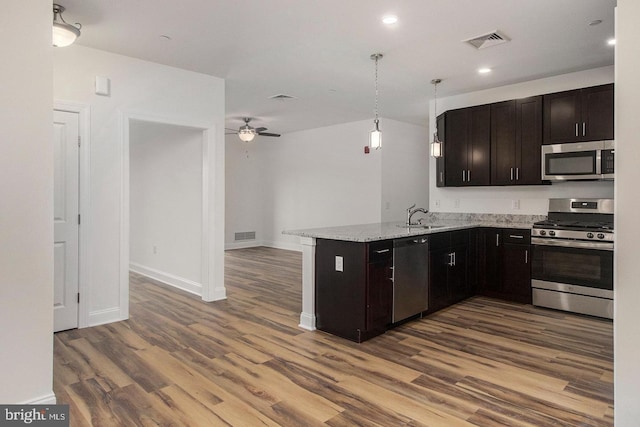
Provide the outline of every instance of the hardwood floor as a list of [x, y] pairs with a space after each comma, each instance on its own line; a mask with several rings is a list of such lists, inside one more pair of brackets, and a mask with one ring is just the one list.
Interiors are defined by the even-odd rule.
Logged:
[[254, 248], [226, 252], [227, 301], [203, 303], [199, 298], [149, 281], [139, 275], [131, 275], [130, 320], [102, 326], [56, 333], [54, 347], [54, 389], [59, 403], [70, 404], [71, 426], [258, 426], [580, 426], [613, 426], [613, 351], [612, 322], [477, 297], [420, 320], [412, 321], [360, 345], [318, 331], [310, 332], [298, 329], [301, 300], [301, 254], [268, 248]]

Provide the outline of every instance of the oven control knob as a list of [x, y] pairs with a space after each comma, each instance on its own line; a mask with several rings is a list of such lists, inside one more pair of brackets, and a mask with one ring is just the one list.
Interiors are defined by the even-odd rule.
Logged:
[[588, 233], [587, 234], [587, 238], [591, 239], [594, 238], [594, 234], [590, 232]]
[[555, 234], [555, 231], [551, 230], [550, 232], [549, 230], [549, 235], [551, 236], [555, 236], [556, 232]]
[[598, 236], [597, 234], [598, 239], [604, 239], [605, 237], [606, 236], [602, 233], [598, 233]]
[[544, 230], [540, 230], [539, 233], [539, 235], [543, 236], [546, 235], [546, 231]]

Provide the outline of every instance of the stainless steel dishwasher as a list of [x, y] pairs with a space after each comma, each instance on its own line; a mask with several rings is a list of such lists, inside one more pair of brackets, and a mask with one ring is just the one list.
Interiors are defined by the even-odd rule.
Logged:
[[392, 322], [397, 322], [427, 310], [428, 306], [428, 239], [422, 236], [394, 240], [393, 265], [393, 299]]

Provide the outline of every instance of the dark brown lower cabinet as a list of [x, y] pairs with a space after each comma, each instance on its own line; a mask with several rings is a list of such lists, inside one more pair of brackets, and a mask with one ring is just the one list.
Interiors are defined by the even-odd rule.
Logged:
[[531, 303], [531, 261], [530, 230], [524, 229], [485, 228], [480, 230], [480, 244], [481, 252], [479, 258], [479, 294], [511, 301], [526, 303]]
[[467, 230], [431, 234], [429, 238], [429, 313], [434, 312], [467, 298], [473, 294], [473, 290], [470, 286], [469, 274], [471, 270], [469, 261], [471, 232]]
[[363, 341], [384, 332], [391, 321], [391, 311], [393, 284], [391, 279], [393, 260], [393, 240], [365, 243], [317, 239], [316, 244], [316, 328], [358, 342]]

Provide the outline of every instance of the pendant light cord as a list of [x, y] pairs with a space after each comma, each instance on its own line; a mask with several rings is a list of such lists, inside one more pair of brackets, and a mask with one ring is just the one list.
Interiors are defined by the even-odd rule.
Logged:
[[375, 118], [376, 124], [378, 121], [378, 66], [379, 54], [376, 54], [375, 59]]

